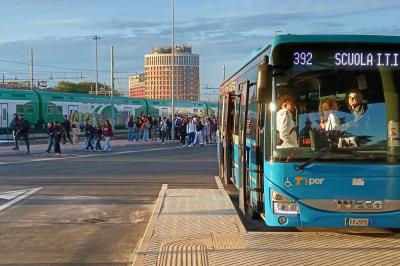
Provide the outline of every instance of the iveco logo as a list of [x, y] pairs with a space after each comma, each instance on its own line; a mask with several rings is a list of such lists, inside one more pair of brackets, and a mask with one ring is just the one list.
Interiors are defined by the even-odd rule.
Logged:
[[337, 209], [340, 210], [379, 210], [383, 209], [384, 205], [383, 201], [368, 201], [350, 200], [337, 200]]

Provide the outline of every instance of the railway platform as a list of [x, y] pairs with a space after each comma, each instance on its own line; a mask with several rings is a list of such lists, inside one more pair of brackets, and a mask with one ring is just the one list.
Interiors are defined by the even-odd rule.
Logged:
[[220, 181], [219, 177], [215, 177], [219, 189], [168, 189], [168, 185], [163, 185], [141, 244], [136, 250], [133, 265], [239, 265], [349, 265], [399, 265], [400, 257], [400, 234], [372, 233], [344, 233], [331, 231], [309, 232], [248, 232], [242, 223], [226, 191]]

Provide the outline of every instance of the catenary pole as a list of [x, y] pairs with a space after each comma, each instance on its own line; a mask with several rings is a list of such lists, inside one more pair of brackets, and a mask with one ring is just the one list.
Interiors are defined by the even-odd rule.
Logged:
[[172, 122], [171, 133], [171, 139], [175, 139], [174, 117], [175, 115], [174, 97], [175, 87], [174, 78], [175, 58], [175, 0], [172, 0], [172, 57], [171, 64], [172, 62], [171, 81], [172, 81], [171, 94], [172, 115], [171, 118]]
[[30, 86], [32, 92], [33, 89], [33, 49], [30, 49]]
[[112, 110], [111, 115], [111, 120], [113, 131], [114, 129], [114, 121], [115, 123], [114, 114], [114, 105], [113, 101], [114, 91], [114, 49], [112, 45], [111, 48], [111, 106]]
[[91, 39], [95, 40], [95, 56], [96, 72], [96, 86], [95, 84], [96, 96], [98, 93], [98, 48], [97, 41], [101, 38], [96, 35]]

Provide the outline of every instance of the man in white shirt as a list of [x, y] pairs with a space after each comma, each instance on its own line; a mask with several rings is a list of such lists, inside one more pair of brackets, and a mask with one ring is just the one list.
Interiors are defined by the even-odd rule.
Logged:
[[293, 113], [295, 106], [293, 96], [285, 95], [279, 98], [279, 107], [281, 108], [277, 113], [277, 129], [279, 137], [277, 140], [280, 140], [280, 144], [278, 141], [278, 148], [298, 147], [299, 145], [297, 141], [296, 125], [293, 119]]

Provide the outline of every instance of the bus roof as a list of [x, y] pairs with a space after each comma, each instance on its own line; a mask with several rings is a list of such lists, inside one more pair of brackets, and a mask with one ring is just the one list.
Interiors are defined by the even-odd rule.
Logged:
[[275, 37], [272, 41], [272, 49], [277, 46], [284, 43], [334, 43], [332, 42], [341, 43], [400, 43], [400, 36], [396, 36], [362, 35], [293, 35], [289, 34], [287, 35], [279, 35]]

